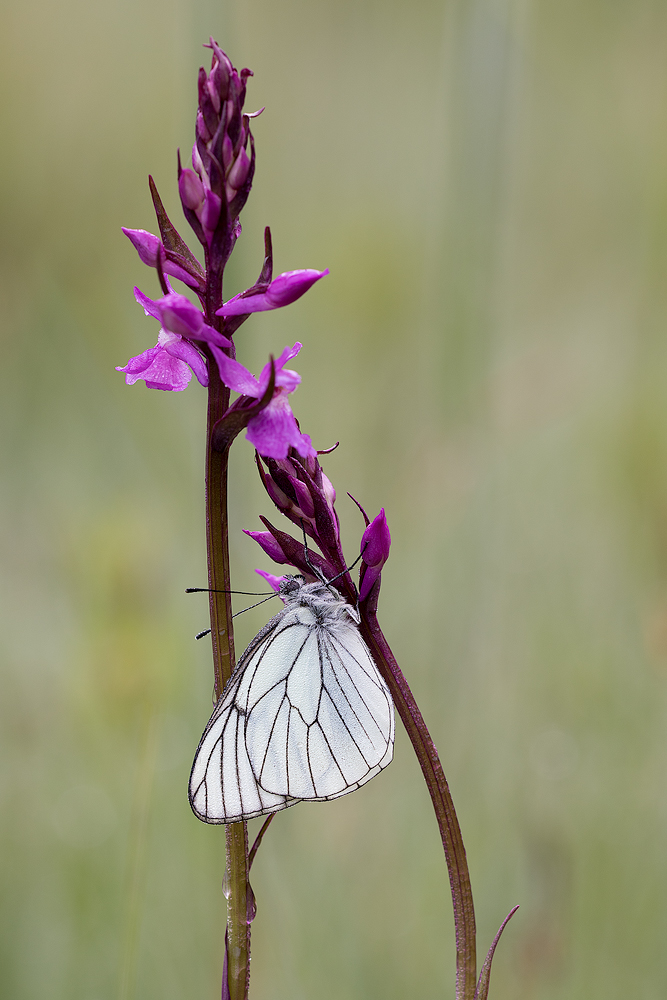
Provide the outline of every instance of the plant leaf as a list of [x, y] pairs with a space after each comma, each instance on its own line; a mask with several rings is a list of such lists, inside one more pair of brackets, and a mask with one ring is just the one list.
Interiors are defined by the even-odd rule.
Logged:
[[473, 1000], [487, 1000], [490, 982], [491, 965], [497, 945], [504, 930], [507, 924], [519, 907], [517, 904], [509, 913], [502, 923], [494, 939], [488, 952], [482, 967], [474, 995]]

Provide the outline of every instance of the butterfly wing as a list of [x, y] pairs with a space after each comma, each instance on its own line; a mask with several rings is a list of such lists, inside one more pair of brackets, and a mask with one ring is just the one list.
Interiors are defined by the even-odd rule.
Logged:
[[[394, 725], [393, 705], [388, 691], [355, 625], [346, 619], [332, 624], [317, 619], [309, 608], [302, 607], [291, 613], [290, 634], [283, 630], [266, 654], [264, 668], [240, 688], [246, 713], [246, 748], [258, 784], [264, 791], [296, 799], [325, 800], [348, 793], [368, 781], [393, 759]], [[276, 669], [268, 665], [275, 657]]]
[[[318, 782], [318, 798], [327, 799], [336, 798], [363, 785], [390, 763], [393, 757], [394, 733], [394, 708], [390, 693], [356, 627], [351, 626], [343, 631], [338, 629], [327, 635], [323, 643], [323, 692], [318, 721], [329, 752], [336, 766], [326, 771], [326, 779]], [[336, 779], [338, 772], [345, 781]]]
[[233, 674], [216, 706], [202, 737], [194, 761], [189, 782], [189, 795], [191, 807], [198, 818], [205, 822], [218, 824], [241, 821], [286, 808], [297, 801], [286, 795], [272, 793], [261, 788], [258, 784], [247, 752], [245, 740], [245, 710], [238, 692], [242, 685], [252, 679], [263, 660], [263, 655], [281, 629], [286, 612], [283, 611], [268, 623], [255, 638], [239, 661]]
[[285, 609], [262, 630], [244, 654], [217, 706], [200, 742], [190, 779], [190, 802], [198, 818], [214, 823], [233, 822], [286, 808], [301, 799], [324, 800], [335, 798], [361, 786], [390, 762], [393, 754], [394, 720], [392, 699], [355, 625], [346, 619], [332, 623], [315, 615], [311, 609], [303, 606]]

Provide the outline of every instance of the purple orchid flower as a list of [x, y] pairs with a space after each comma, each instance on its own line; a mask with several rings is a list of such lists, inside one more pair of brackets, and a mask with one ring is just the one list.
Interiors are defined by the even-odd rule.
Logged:
[[177, 334], [162, 329], [159, 334], [158, 343], [138, 356], [131, 358], [125, 366], [115, 368], [125, 373], [127, 385], [131, 385], [140, 379], [144, 379], [147, 387], [168, 391], [184, 391], [191, 379], [191, 368], [202, 386], [207, 387], [209, 382], [206, 362], [194, 346]]
[[130, 359], [125, 366], [116, 368], [126, 374], [126, 384], [130, 385], [142, 378], [148, 387], [171, 391], [183, 391], [190, 381], [192, 370], [202, 386], [206, 387], [209, 383], [206, 361], [189, 340], [203, 340], [216, 345], [229, 347], [230, 341], [205, 323], [202, 312], [184, 296], [172, 291], [158, 300], [152, 300], [135, 287], [135, 297], [146, 313], [160, 321], [162, 328], [155, 346]]
[[[302, 345], [297, 342], [292, 348], [286, 347], [274, 363], [275, 375], [275, 386], [273, 398], [265, 408], [248, 422], [246, 437], [262, 456], [278, 459], [286, 458], [291, 445], [302, 457], [317, 456], [309, 435], [300, 433], [287, 396], [296, 389], [302, 378], [295, 371], [283, 368], [286, 362], [297, 355]], [[268, 387], [271, 376], [271, 361], [265, 366], [257, 380], [243, 365], [227, 356], [212, 343], [211, 348], [216, 359], [222, 380], [232, 389], [248, 398], [261, 399]]]
[[241, 293], [229, 300], [217, 311], [217, 315], [228, 317], [275, 309], [290, 304], [299, 298], [317, 281], [329, 274], [329, 270], [319, 271], [312, 269], [302, 269], [280, 274], [263, 289], [256, 286]]
[[381, 574], [382, 567], [389, 557], [391, 539], [384, 508], [365, 530], [361, 542], [362, 564], [362, 574], [359, 591], [359, 600], [363, 601], [368, 595]]

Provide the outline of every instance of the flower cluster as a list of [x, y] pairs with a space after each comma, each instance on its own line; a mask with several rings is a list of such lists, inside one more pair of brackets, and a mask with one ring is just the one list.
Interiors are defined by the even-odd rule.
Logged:
[[[304, 455], [292, 447], [286, 459], [258, 458], [257, 465], [264, 487], [278, 510], [297, 526], [317, 544], [322, 554], [314, 551], [264, 518], [265, 531], [246, 531], [275, 563], [294, 566], [309, 579], [316, 579], [315, 574], [328, 581], [336, 579], [336, 586], [353, 603], [366, 600], [371, 594], [377, 598], [382, 567], [389, 557], [391, 540], [384, 509], [371, 521], [358, 503], [367, 527], [361, 539], [359, 589], [354, 585], [342, 551], [339, 520], [335, 507], [336, 493], [333, 485], [322, 469], [316, 453]], [[262, 571], [261, 575], [277, 590], [281, 579]]]
[[[297, 300], [329, 270], [300, 269], [280, 274], [274, 279], [270, 230], [265, 231], [265, 259], [256, 284], [223, 303], [222, 294], [223, 271], [241, 231], [239, 216], [251, 190], [256, 155], [249, 121], [260, 113], [243, 112], [249, 69], [237, 70], [212, 38], [212, 64], [209, 72], [199, 69], [199, 104], [191, 168], [182, 168], [179, 157], [178, 186], [185, 217], [204, 248], [204, 268], [169, 220], [151, 177], [150, 182], [161, 238], [143, 230], [122, 229], [146, 265], [157, 270], [163, 296], [152, 300], [136, 287], [134, 295], [147, 314], [160, 322], [157, 343], [117, 368], [125, 374], [127, 385], [142, 379], [148, 387], [168, 391], [183, 391], [195, 375], [201, 386], [208, 386], [214, 376], [240, 395], [228, 410], [228, 421], [215, 438], [226, 447], [234, 434], [246, 426], [248, 438], [263, 456], [285, 460], [291, 447], [303, 458], [316, 455], [308, 436], [300, 433], [288, 399], [300, 382], [299, 375], [283, 366], [300, 351], [300, 344], [285, 348], [277, 360], [270, 359], [257, 380], [235, 357], [233, 334], [252, 313], [280, 308]], [[183, 282], [199, 298], [199, 307], [171, 286], [169, 278]]]

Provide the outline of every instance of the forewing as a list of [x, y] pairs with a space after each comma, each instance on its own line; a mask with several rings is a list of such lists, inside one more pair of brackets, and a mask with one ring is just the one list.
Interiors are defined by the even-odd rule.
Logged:
[[250, 695], [246, 728], [247, 751], [258, 785], [267, 792], [303, 799], [322, 800], [333, 798], [359, 787], [390, 762], [393, 754], [394, 720], [391, 697], [355, 625], [337, 623], [332, 627], [315, 620], [310, 610], [302, 608], [291, 618], [290, 633], [277, 634], [271, 647], [265, 651], [261, 675], [273, 678], [273, 683], [260, 698], [252, 699], [253, 687], [259, 688], [260, 670], [248, 690]]
[[316, 789], [312, 779], [307, 750], [309, 727], [315, 722], [321, 694], [321, 675], [318, 642], [318, 627], [311, 611], [303, 606], [287, 612], [281, 626], [264, 650], [253, 679], [243, 685], [246, 720], [245, 736], [247, 753], [258, 785], [267, 792], [299, 799], [317, 797]]
[[393, 756], [394, 726], [393, 703], [386, 685], [356, 627], [351, 624], [345, 628], [339, 626], [332, 630], [326, 630], [320, 638], [322, 669], [322, 696], [316, 725], [311, 727], [309, 749], [314, 772], [319, 767], [315, 799], [328, 799], [337, 797], [358, 788], [391, 762]]
[[[256, 691], [258, 684], [262, 683], [261, 666], [264, 661], [264, 654], [283, 625], [284, 612], [269, 623], [251, 644], [241, 660], [217, 704], [200, 742], [191, 771], [189, 790], [191, 807], [198, 818], [209, 823], [223, 823], [234, 822], [286, 808], [298, 800], [286, 794], [270, 792], [258, 785], [246, 746], [245, 732], [250, 691]], [[276, 677], [270, 676], [265, 680], [273, 686]]]

